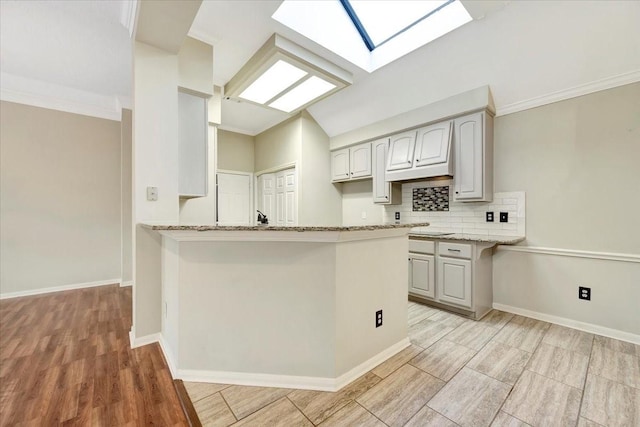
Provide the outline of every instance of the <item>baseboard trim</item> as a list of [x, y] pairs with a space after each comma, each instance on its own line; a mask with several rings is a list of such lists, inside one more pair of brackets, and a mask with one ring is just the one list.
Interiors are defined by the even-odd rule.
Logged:
[[129, 287], [133, 286], [133, 281], [127, 281], [125, 282], [121, 282], [120, 285], [122, 287]]
[[145, 336], [140, 337], [136, 337], [133, 331], [129, 331], [130, 344], [132, 349], [157, 342], [159, 343], [161, 339], [161, 333], [150, 334]]
[[74, 284], [50, 287], [24, 291], [0, 293], [0, 300], [5, 299], [15, 298], [29, 296], [38, 295], [71, 290], [118, 284], [119, 286], [121, 283], [121, 279], [113, 279], [89, 282]]
[[505, 251], [531, 253], [570, 257], [594, 259], [614, 261], [636, 263], [640, 263], [640, 255], [633, 254], [600, 252], [565, 249], [528, 246], [516, 246], [498, 245], [496, 249], [498, 251]]
[[571, 319], [530, 310], [498, 303], [493, 303], [493, 308], [499, 310], [528, 317], [539, 320], [583, 331], [640, 345], [640, 335], [592, 324]]
[[174, 378], [194, 382], [205, 382], [240, 385], [313, 390], [335, 392], [361, 376], [389, 358], [410, 345], [410, 339], [406, 338], [391, 346], [337, 378], [295, 376], [237, 372], [196, 370], [178, 369]]
[[178, 379], [177, 375], [178, 371], [177, 366], [177, 361], [174, 356], [173, 352], [166, 341], [161, 333], [159, 333], [159, 339], [158, 341], [172, 376], [174, 379]]
[[633, 83], [640, 81], [640, 71], [636, 70], [630, 72], [598, 80], [585, 84], [554, 92], [526, 100], [506, 105], [496, 109], [496, 116], [502, 116], [557, 102], [585, 95], [592, 93], [617, 87]]

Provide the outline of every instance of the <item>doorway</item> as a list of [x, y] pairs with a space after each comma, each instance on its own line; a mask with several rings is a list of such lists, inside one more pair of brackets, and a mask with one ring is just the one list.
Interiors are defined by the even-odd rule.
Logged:
[[252, 174], [240, 172], [225, 171], [217, 173], [217, 224], [222, 226], [253, 225], [252, 190]]
[[264, 173], [258, 176], [257, 181], [258, 192], [257, 197], [257, 201], [258, 209], [268, 217], [270, 225], [283, 226], [293, 226], [297, 225], [297, 176], [295, 167], [271, 173]]

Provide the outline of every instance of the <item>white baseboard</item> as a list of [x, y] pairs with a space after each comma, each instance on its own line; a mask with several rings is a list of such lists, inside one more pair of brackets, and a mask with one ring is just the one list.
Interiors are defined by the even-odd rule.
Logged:
[[176, 377], [177, 371], [177, 362], [171, 349], [168, 345], [161, 332], [159, 335], [159, 343], [172, 376], [175, 379], [180, 377]]
[[113, 279], [90, 282], [42, 288], [24, 291], [0, 293], [0, 299], [5, 299], [37, 295], [70, 290], [94, 287], [117, 284], [121, 284], [121, 279]]
[[133, 281], [124, 281], [126, 282], [121, 282], [120, 285], [122, 287], [129, 287], [133, 286]]
[[159, 333], [152, 334], [140, 337], [136, 337], [133, 331], [129, 331], [130, 344], [132, 349], [153, 343], [160, 342], [161, 338], [161, 334]]
[[640, 345], [640, 335], [592, 324], [571, 319], [511, 306], [497, 303], [493, 303], [493, 308], [499, 310], [528, 317], [535, 319], [583, 331]]
[[[410, 345], [410, 339], [406, 338], [391, 346], [337, 378], [296, 376], [238, 372], [194, 370], [178, 369], [174, 374], [174, 378], [182, 379], [183, 381], [202, 382], [254, 386], [301, 389], [335, 392], [358, 378], [378, 365]], [[165, 351], [165, 357], [169, 359]]]

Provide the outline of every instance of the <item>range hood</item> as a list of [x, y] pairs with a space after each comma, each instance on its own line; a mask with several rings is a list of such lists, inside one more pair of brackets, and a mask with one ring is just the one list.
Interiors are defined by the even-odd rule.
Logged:
[[449, 120], [418, 129], [391, 136], [385, 176], [385, 180], [391, 182], [431, 178], [445, 176], [453, 176], [452, 139], [453, 127], [453, 121]]

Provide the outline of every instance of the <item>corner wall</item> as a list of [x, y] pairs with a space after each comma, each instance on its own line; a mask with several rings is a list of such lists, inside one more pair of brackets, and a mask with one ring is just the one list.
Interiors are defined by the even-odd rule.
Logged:
[[0, 211], [1, 219], [0, 293], [4, 297], [30, 294], [67, 287], [114, 283], [120, 281], [121, 269], [121, 239], [120, 122], [2, 101], [1, 106], [0, 123]]
[[[495, 118], [495, 192], [526, 190], [527, 206], [527, 240], [519, 247], [501, 247], [494, 257], [494, 302], [500, 308], [512, 308], [568, 320], [579, 327], [588, 324], [625, 333], [640, 335], [640, 229], [638, 222], [640, 199], [640, 82], [500, 117]], [[592, 288], [592, 298], [590, 302], [578, 300], [578, 285]]]

